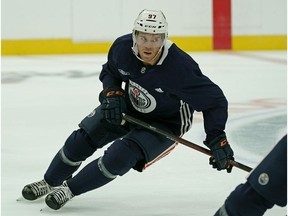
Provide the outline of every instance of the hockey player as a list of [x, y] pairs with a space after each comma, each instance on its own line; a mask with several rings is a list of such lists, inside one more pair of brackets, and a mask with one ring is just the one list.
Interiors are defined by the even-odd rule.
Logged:
[[216, 213], [214, 216], [263, 216], [267, 209], [272, 208], [275, 204], [282, 207], [287, 206], [287, 135], [285, 135], [276, 145], [272, 150], [250, 174], [245, 184], [238, 185], [234, 191], [229, 195], [224, 204]]
[[[83, 119], [79, 125], [79, 129], [75, 130], [67, 139], [64, 145], [56, 154], [44, 175], [44, 179], [27, 185], [22, 190], [23, 197], [29, 200], [34, 200], [46, 194], [45, 202], [52, 209], [58, 210], [73, 197], [100, 187], [114, 180], [118, 175], [122, 176], [132, 168], [140, 172], [170, 152], [177, 144], [165, 137], [123, 121], [121, 113], [126, 113], [139, 119], [143, 119], [154, 126], [180, 136], [189, 130], [192, 124], [193, 111], [202, 111], [206, 136], [205, 143], [212, 151], [214, 157], [210, 163], [219, 170], [226, 170], [231, 173], [232, 166], [228, 164], [228, 160], [234, 160], [232, 150], [228, 142], [224, 131], [227, 118], [227, 101], [221, 89], [202, 73], [197, 63], [189, 56], [168, 39], [168, 26], [165, 16], [161, 11], [143, 10], [135, 21], [132, 34], [128, 34], [120, 37], [114, 42], [108, 53], [108, 61], [104, 64], [99, 78], [103, 84], [103, 90], [99, 96], [100, 105], [93, 112]], [[112, 143], [102, 156], [88, 164], [73, 177], [71, 176], [80, 166], [83, 161], [108, 143]]]

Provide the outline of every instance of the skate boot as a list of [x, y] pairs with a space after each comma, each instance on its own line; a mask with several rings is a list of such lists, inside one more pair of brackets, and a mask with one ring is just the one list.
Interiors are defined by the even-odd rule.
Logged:
[[62, 185], [46, 196], [45, 201], [47, 205], [51, 208], [55, 210], [57, 210], [64, 206], [68, 201], [74, 197], [66, 182], [66, 180]]
[[44, 179], [27, 185], [23, 188], [22, 193], [22, 195], [25, 199], [30, 200], [35, 200], [51, 192], [54, 188], [46, 183], [46, 181]]

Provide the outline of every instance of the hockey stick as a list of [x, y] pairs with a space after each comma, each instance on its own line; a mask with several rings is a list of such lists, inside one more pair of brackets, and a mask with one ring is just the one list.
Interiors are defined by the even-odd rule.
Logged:
[[[213, 156], [210, 150], [209, 150], [191, 142], [182, 138], [165, 131], [164, 131], [149, 124], [133, 117], [123, 113], [123, 119], [131, 123], [141, 126], [150, 130], [154, 132], [162, 135], [171, 140], [182, 144], [201, 152], [207, 155], [212, 156]], [[230, 165], [232, 165], [236, 167], [245, 171], [249, 172], [253, 169], [252, 168], [241, 163], [236, 161], [230, 160], [229, 161]]]

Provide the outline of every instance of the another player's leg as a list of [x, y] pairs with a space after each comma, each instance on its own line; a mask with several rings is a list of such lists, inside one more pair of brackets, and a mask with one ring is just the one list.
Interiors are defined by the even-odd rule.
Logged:
[[250, 174], [245, 184], [241, 184], [229, 195], [224, 204], [216, 213], [215, 216], [260, 216], [264, 214], [266, 210], [272, 208], [275, 204], [282, 207], [287, 205], [287, 136], [284, 136], [272, 150]]
[[56, 210], [59, 209], [69, 201], [73, 197], [100, 187], [110, 182], [115, 179], [118, 175], [122, 176], [126, 173], [139, 162], [144, 160], [144, 156], [142, 151], [140, 147], [134, 142], [125, 139], [123, 140], [116, 140], [105, 152], [103, 156], [93, 161], [86, 166], [76, 175], [72, 178], [67, 180], [65, 184], [47, 195], [45, 200], [47, 205], [51, 208]]
[[246, 184], [241, 184], [238, 186], [236, 188], [229, 196], [226, 200], [223, 206], [216, 212], [215, 216], [263, 216], [266, 211], [266, 210], [271, 208], [275, 205], [266, 199], [254, 190], [254, 189], [249, 183], [249, 182], [244, 183]]

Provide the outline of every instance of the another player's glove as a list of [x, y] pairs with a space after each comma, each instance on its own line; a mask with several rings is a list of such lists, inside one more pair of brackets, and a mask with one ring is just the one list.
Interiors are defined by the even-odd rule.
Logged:
[[222, 134], [218, 136], [209, 142], [204, 141], [204, 144], [209, 147], [213, 155], [209, 160], [209, 164], [212, 165], [213, 168], [215, 168], [220, 171], [221, 170], [226, 169], [228, 173], [231, 173], [232, 169], [233, 166], [227, 161], [230, 160], [234, 160], [233, 154], [234, 155], [233, 151], [230, 146], [227, 140], [225, 133], [222, 133]]
[[106, 88], [101, 92], [99, 96], [99, 100], [101, 104], [101, 110], [103, 111], [105, 119], [110, 123], [117, 125], [122, 125], [124, 124], [124, 120], [122, 118], [122, 113], [125, 113], [127, 109], [126, 107], [124, 91], [119, 87], [113, 87], [111, 88]]

